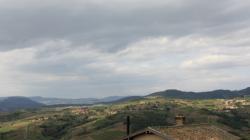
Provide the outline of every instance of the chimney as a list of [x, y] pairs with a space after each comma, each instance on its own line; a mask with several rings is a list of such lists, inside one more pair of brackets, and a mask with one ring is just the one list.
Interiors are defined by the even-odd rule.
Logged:
[[186, 119], [184, 115], [178, 115], [175, 117], [176, 125], [177, 126], [181, 126], [185, 124], [185, 121]]
[[127, 124], [126, 122], [127, 128], [127, 136], [131, 135], [130, 134], [130, 116], [127, 116]]

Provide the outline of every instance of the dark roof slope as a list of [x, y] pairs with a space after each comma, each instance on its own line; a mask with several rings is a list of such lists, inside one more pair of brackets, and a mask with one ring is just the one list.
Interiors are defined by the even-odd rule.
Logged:
[[211, 125], [207, 124], [200, 124], [196, 125], [188, 125], [180, 126], [160, 127], [150, 127], [144, 130], [131, 134], [131, 135], [124, 138], [121, 140], [129, 140], [129, 138], [132, 139], [139, 136], [147, 134], [153, 134], [158, 136], [166, 140], [209, 140], [213, 139], [220, 140], [240, 140], [240, 138], [216, 126]]
[[150, 134], [148, 135], [153, 134], [162, 138], [165, 140], [175, 140], [169, 136], [164, 134], [149, 127], [150, 128], [144, 129], [146, 130], [139, 131], [123, 138], [122, 140], [127, 140], [132, 139], [138, 136], [139, 136], [146, 134]]
[[175, 139], [182, 140], [204, 140], [210, 139], [223, 140], [240, 140], [240, 138], [218, 127], [213, 125], [205, 124], [199, 124], [197, 125], [187, 125], [181, 126], [163, 127], [156, 127], [152, 129], [155, 129], [157, 131], [161, 132], [160, 133], [168, 135]]

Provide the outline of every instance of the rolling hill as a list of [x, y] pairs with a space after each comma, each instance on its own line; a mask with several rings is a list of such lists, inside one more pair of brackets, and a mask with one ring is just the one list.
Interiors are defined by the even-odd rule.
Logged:
[[170, 98], [185, 99], [228, 99], [237, 97], [248, 96], [250, 95], [250, 87], [247, 88], [242, 90], [237, 90], [233, 91], [229, 90], [217, 90], [205, 92], [189, 92], [177, 90], [173, 89], [174, 90], [167, 90], [159, 92], [156, 92], [151, 94], [145, 97], [147, 97], [158, 96]]
[[30, 99], [36, 102], [37, 102], [48, 105], [52, 105], [69, 104], [93, 104], [102, 103], [111, 102], [119, 100], [126, 97], [121, 96], [111, 96], [103, 98], [84, 98], [74, 99], [58, 98], [49, 98], [37, 96], [35, 97], [30, 97]]
[[9, 97], [7, 98], [6, 98], [0, 101], [0, 111], [4, 111], [2, 112], [9, 111], [14, 111], [20, 109], [37, 108], [44, 106], [44, 104], [38, 103], [34, 101], [31, 100], [31, 99], [24, 97]]
[[126, 97], [116, 100], [108, 102], [104, 102], [104, 103], [111, 104], [118, 103], [122, 103], [126, 102], [131, 101], [142, 99], [145, 97], [142, 96], [130, 96]]
[[1, 97], [0, 100], [0, 111], [13, 111], [19, 109], [33, 108], [40, 107], [46, 105], [72, 105], [77, 104], [75, 105], [83, 104], [87, 105], [98, 104], [109, 104], [126, 102], [150, 97], [155, 97], [155, 96], [168, 98], [179, 99], [229, 99], [233, 98], [246, 96], [250, 96], [250, 87], [248, 87], [248, 88], [240, 90], [217, 90], [205, 92], [189, 92], [178, 90], [172, 89], [174, 90], [167, 90], [150, 94], [146, 96], [129, 96], [125, 97], [121, 96], [112, 96], [104, 98], [82, 98], [76, 99], [56, 98], [34, 97]]
[[[27, 139], [32, 140], [118, 140], [126, 135], [125, 122], [128, 115], [131, 119], [131, 133], [143, 130], [149, 126], [155, 128], [178, 128], [169, 130], [174, 135], [180, 132], [186, 136], [190, 136], [190, 131], [196, 134], [200, 131], [207, 130], [212, 133], [206, 133], [210, 135], [217, 132], [215, 128], [200, 127], [202, 124], [215, 126], [231, 133], [245, 140], [250, 139], [249, 130], [250, 130], [249, 117], [249, 112], [250, 106], [242, 106], [232, 111], [226, 112], [223, 111], [225, 100], [192, 100], [172, 99], [157, 97], [156, 98], [138, 99], [115, 104], [84, 107], [69, 107], [41, 108], [35, 111], [31, 110], [25, 110], [20, 113], [19, 117], [16, 117], [16, 112], [11, 112], [0, 115], [0, 140], [23, 140]], [[191, 126], [193, 127], [186, 127], [182, 129], [178, 127], [174, 127], [176, 114], [181, 114], [187, 117], [184, 125]], [[225, 137], [224, 132], [222, 132], [222, 136]], [[182, 133], [183, 130], [188, 133]], [[250, 99], [246, 100], [250, 103]]]

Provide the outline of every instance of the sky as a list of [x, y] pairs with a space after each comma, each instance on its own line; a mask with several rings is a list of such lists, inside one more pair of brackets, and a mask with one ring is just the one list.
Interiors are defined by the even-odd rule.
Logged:
[[250, 1], [244, 0], [153, 0], [45, 0], [0, 0], [0, 96], [36, 96], [70, 98], [79, 98], [112, 96], [145, 95], [157, 91], [169, 89], [176, 89], [188, 91], [204, 91], [218, 89], [228, 89], [235, 90], [250, 87]]

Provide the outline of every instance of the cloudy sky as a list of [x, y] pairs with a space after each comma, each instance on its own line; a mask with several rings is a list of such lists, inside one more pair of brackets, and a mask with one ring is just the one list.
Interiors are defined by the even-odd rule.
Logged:
[[250, 2], [245, 0], [146, 0], [31, 0], [0, 0], [0, 96], [12, 96], [16, 95], [75, 98], [84, 97], [100, 97], [117, 95], [121, 96], [130, 95], [144, 95], [156, 91], [168, 89], [177, 89], [191, 91], [203, 91], [217, 89], [241, 89], [250, 85]]

